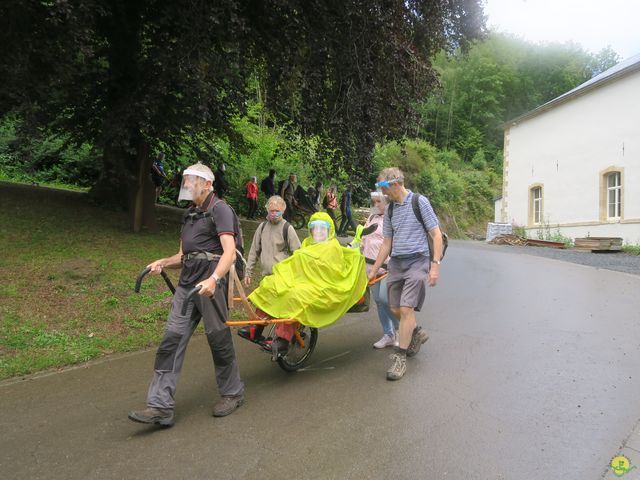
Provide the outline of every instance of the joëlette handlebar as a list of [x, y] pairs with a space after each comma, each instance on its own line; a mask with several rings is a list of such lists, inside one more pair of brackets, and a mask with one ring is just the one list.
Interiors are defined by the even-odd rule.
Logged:
[[[181, 313], [182, 316], [186, 315], [188, 306], [194, 297], [194, 296], [198, 294], [202, 286], [196, 286], [188, 292], [184, 302], [182, 306]], [[211, 301], [215, 309], [219, 316], [219, 318], [224, 319], [225, 317], [220, 309], [219, 305], [218, 305], [214, 294], [214, 297], [211, 297]], [[221, 280], [216, 281], [216, 289], [221, 288]]]
[[[371, 286], [380, 281], [388, 275], [388, 273], [383, 274], [376, 277], [372, 280], [368, 282], [368, 285]], [[365, 263], [372, 265], [375, 264], [375, 260], [365, 257]], [[387, 264], [383, 264], [382, 263], [381, 268], [388, 270], [388, 268]]]
[[368, 285], [371, 286], [379, 282], [385, 278], [388, 274], [389, 273], [385, 273], [383, 274], [378, 276], [368, 282]]
[[[140, 292], [141, 285], [144, 278], [151, 271], [150, 267], [147, 267], [138, 275], [134, 289], [135, 292], [138, 293]], [[160, 273], [167, 286], [172, 293], [175, 294], [175, 288], [167, 274], [161, 269]]]

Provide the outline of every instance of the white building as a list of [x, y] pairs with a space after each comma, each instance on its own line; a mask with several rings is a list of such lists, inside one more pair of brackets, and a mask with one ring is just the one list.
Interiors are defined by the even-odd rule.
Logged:
[[528, 237], [560, 233], [566, 237], [622, 237], [627, 244], [640, 244], [640, 55], [636, 55], [604, 72], [572, 90], [504, 125], [504, 169], [502, 198], [496, 201], [496, 221], [526, 227]]

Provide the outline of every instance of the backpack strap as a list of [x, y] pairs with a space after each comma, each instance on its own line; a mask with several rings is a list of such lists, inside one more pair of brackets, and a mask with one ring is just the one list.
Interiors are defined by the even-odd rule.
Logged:
[[207, 209], [206, 214], [206, 215], [210, 217], [213, 225], [215, 226], [214, 210], [215, 206], [222, 202], [223, 200], [218, 197], [214, 193], [214, 197], [213, 197], [211, 202]]
[[260, 240], [257, 245], [256, 248], [256, 254], [259, 258], [262, 250], [261, 246], [262, 238], [262, 233], [268, 221], [269, 220], [264, 220], [259, 226], [255, 233], [255, 234]]
[[[235, 211], [231, 206], [227, 204], [233, 213], [234, 217], [235, 237], [236, 251], [239, 256], [240, 263], [247, 263], [243, 256], [244, 255], [243, 240], [243, 236], [241, 227], [239, 219]], [[215, 206], [221, 203], [227, 203], [223, 200], [216, 196], [215, 195], [211, 203], [208, 207], [204, 215], [210, 217], [214, 226], [215, 226], [215, 222], [214, 211]]]
[[421, 195], [416, 193], [415, 192], [412, 198], [412, 206], [414, 214], [417, 220], [419, 221], [423, 228], [426, 234], [428, 235], [427, 227], [426, 226], [423, 219], [419, 204], [419, 202]]
[[286, 250], [288, 255], [290, 256], [291, 252], [289, 244], [289, 225], [290, 225], [287, 221], [283, 219], [283, 223], [284, 223], [282, 232]]
[[[422, 226], [425, 232], [429, 248], [430, 255], [430, 259], [433, 260], [433, 241], [428, 231], [426, 226], [420, 209], [419, 202], [421, 195], [416, 193], [414, 193], [412, 197], [412, 207], [414, 214], [416, 218]], [[448, 237], [445, 232], [441, 232], [442, 236], [442, 255], [441, 259], [444, 258], [445, 253], [448, 247]], [[394, 202], [392, 201], [388, 206], [388, 210], [390, 221], [393, 214], [393, 210]], [[393, 225], [391, 224], [391, 225], [393, 229]]]

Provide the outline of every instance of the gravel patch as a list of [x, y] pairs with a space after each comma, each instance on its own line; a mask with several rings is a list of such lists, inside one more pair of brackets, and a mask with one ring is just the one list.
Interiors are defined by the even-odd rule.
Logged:
[[545, 257], [577, 264], [627, 273], [636, 275], [640, 275], [640, 256], [629, 254], [622, 252], [600, 252], [596, 253], [579, 251], [572, 249], [557, 249], [545, 247], [527, 246], [489, 245], [489, 247], [509, 252]]

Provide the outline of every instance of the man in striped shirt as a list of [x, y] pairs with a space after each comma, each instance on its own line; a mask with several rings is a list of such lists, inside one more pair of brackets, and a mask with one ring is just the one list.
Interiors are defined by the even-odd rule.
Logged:
[[[395, 353], [391, 355], [392, 364], [387, 373], [387, 380], [398, 380], [406, 373], [406, 358], [416, 355], [428, 338], [426, 331], [417, 325], [415, 311], [420, 311], [424, 302], [427, 285], [435, 286], [439, 277], [440, 260], [442, 256], [442, 236], [438, 220], [428, 199], [422, 195], [418, 197], [417, 205], [421, 219], [417, 218], [418, 211], [414, 211], [414, 193], [405, 188], [403, 172], [396, 167], [383, 169], [380, 174], [376, 186], [388, 197], [390, 204], [385, 211], [383, 227], [384, 239], [377, 258], [369, 276], [373, 278], [387, 256], [391, 257], [388, 264], [388, 291], [389, 305], [393, 313], [400, 319], [399, 344]], [[431, 262], [427, 234], [433, 238], [433, 260]]]

